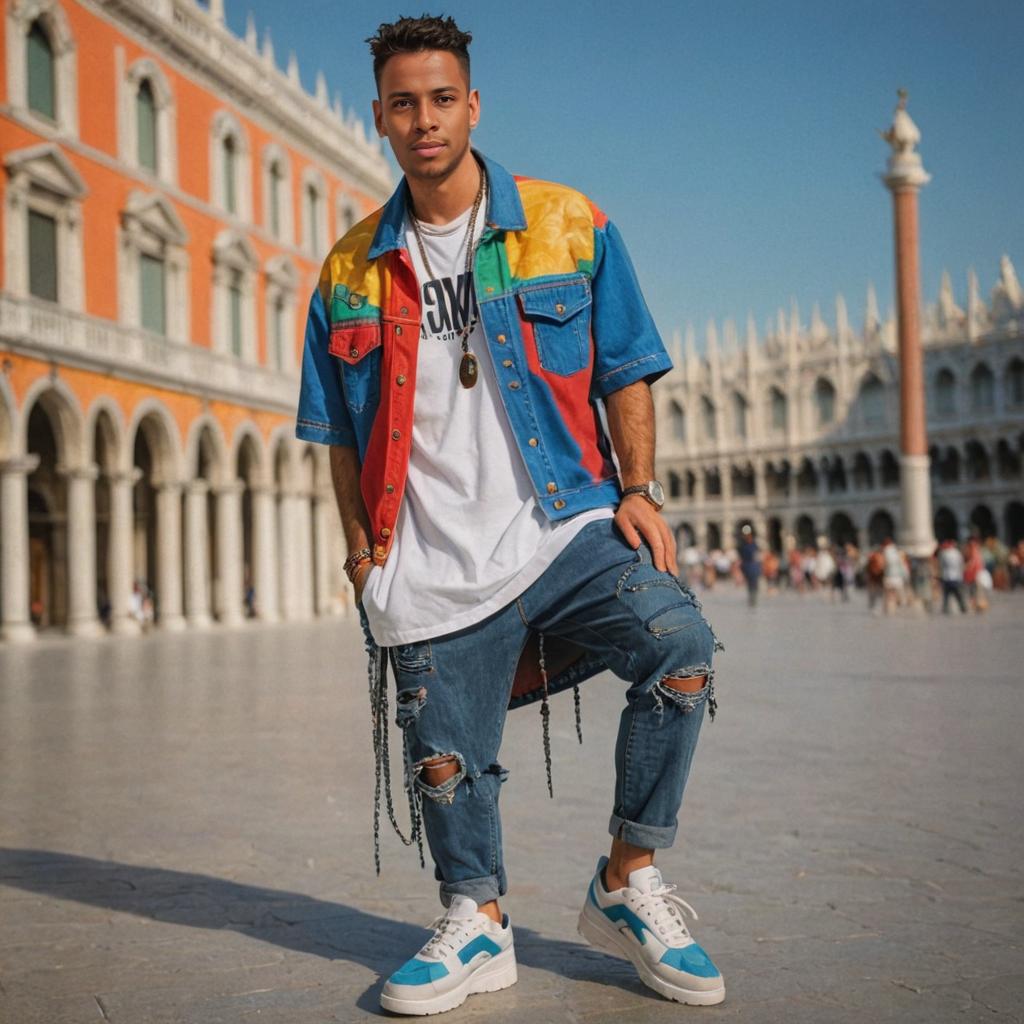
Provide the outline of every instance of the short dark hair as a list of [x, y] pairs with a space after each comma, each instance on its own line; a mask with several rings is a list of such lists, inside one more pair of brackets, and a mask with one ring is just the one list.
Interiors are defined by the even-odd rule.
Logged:
[[418, 18], [401, 17], [393, 23], [381, 23], [376, 34], [367, 39], [373, 58], [374, 76], [379, 90], [381, 73], [388, 60], [396, 54], [436, 50], [453, 53], [460, 62], [468, 83], [470, 76], [470, 62], [468, 47], [472, 40], [472, 34], [461, 30], [452, 17], [430, 16], [425, 14]]

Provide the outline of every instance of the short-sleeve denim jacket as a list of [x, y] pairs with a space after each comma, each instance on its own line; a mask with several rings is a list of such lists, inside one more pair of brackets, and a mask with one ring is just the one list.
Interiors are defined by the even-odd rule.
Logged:
[[[559, 184], [514, 176], [478, 153], [488, 182], [485, 226], [475, 255], [473, 280], [480, 318], [506, 415], [541, 508], [551, 521], [567, 518], [585, 510], [618, 504], [620, 487], [597, 401], [638, 380], [654, 381], [672, 366], [644, 300], [622, 238], [608, 218], [580, 192]], [[309, 304], [295, 435], [302, 440], [357, 448], [362, 465], [360, 485], [371, 526], [373, 562], [384, 565], [394, 540], [410, 457], [421, 307], [418, 284], [404, 238], [408, 187], [404, 178], [386, 205], [352, 228], [329, 252]], [[548, 693], [566, 688], [604, 667], [585, 656], [548, 681]], [[541, 696], [537, 672], [527, 670], [525, 657], [513, 691], [513, 707]], [[548, 670], [568, 660], [551, 650]]]

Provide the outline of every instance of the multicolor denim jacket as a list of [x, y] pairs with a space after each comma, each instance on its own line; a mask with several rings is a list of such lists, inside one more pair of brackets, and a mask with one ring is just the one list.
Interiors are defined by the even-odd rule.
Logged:
[[[597, 402], [633, 382], [657, 380], [672, 365], [643, 298], [623, 240], [613, 223], [580, 192], [559, 184], [516, 176], [477, 153], [488, 182], [485, 226], [474, 260], [474, 285], [480, 318], [506, 414], [541, 508], [550, 520], [562, 520], [583, 511], [619, 503], [620, 485]], [[421, 307], [419, 286], [405, 242], [404, 224], [409, 194], [404, 178], [387, 204], [350, 230], [329, 252], [309, 304], [295, 435], [302, 440], [357, 448], [362, 465], [360, 487], [371, 525], [372, 561], [383, 566], [391, 550], [405, 486], [411, 448]], [[548, 753], [547, 697], [604, 670], [604, 663], [561, 640], [537, 636], [528, 644], [517, 669], [510, 709], [541, 699]], [[376, 648], [363, 618], [370, 663], [379, 784], [387, 740], [386, 653]]]

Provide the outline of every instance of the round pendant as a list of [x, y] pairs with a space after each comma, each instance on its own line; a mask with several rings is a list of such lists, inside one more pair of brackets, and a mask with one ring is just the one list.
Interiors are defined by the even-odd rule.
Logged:
[[459, 378], [461, 383], [464, 388], [471, 388], [477, 383], [478, 367], [478, 362], [475, 356], [470, 351], [463, 354], [459, 369]]

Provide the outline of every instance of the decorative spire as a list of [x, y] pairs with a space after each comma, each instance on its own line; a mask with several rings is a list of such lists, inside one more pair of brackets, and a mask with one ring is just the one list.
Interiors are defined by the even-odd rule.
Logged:
[[941, 328], [959, 327], [963, 324], [964, 318], [963, 312], [956, 304], [950, 276], [948, 270], [943, 270], [938, 299], [938, 323]]
[[341, 98], [339, 92], [335, 91], [332, 104], [332, 110], [334, 114], [339, 120], [343, 120], [343, 111]]
[[262, 57], [266, 64], [271, 67], [275, 67], [275, 54], [270, 30], [269, 27], [264, 30], [262, 50]]
[[223, 24], [225, 20], [224, 0], [209, 0], [209, 14], [216, 24]]
[[315, 85], [315, 97], [317, 104], [326, 109], [329, 107], [329, 95], [325, 77], [322, 71], [318, 71], [316, 76]]
[[297, 58], [294, 51], [290, 51], [287, 66], [287, 77], [293, 84], [301, 88], [301, 83]]
[[850, 331], [848, 313], [845, 299], [842, 294], [837, 294], [835, 305], [836, 315], [836, 327], [837, 339], [840, 345], [844, 345], [848, 340]]
[[873, 283], [869, 283], [867, 293], [864, 326], [864, 334], [866, 339], [877, 335], [881, 324], [877, 297]]
[[249, 10], [246, 20], [246, 27], [244, 37], [245, 44], [253, 51], [257, 51], [258, 47], [258, 36], [253, 14]]
[[753, 314], [748, 312], [746, 324], [746, 353], [748, 373], [753, 373], [760, 359], [760, 354], [756, 327]]
[[803, 330], [800, 318], [798, 304], [796, 299], [792, 296], [790, 308], [789, 328], [791, 339], [794, 343], [798, 342]]
[[828, 329], [821, 316], [819, 305], [816, 301], [813, 306], [810, 330], [812, 338], [817, 342], [821, 342], [827, 339], [828, 335]]
[[723, 330], [723, 351], [727, 359], [732, 360], [738, 353], [738, 334], [735, 322], [731, 319], [726, 319]]
[[899, 99], [890, 128], [884, 132], [880, 132], [881, 137], [891, 146], [892, 151], [887, 164], [887, 172], [882, 178], [888, 188], [895, 190], [906, 188], [918, 188], [928, 183], [932, 177], [924, 170], [920, 156], [915, 149], [921, 138], [920, 131], [906, 110], [908, 93], [905, 89], [898, 89]]
[[971, 343], [976, 342], [981, 332], [983, 311], [977, 274], [971, 267], [968, 272], [968, 289], [967, 326], [968, 338]]
[[718, 361], [719, 352], [717, 327], [713, 319], [709, 319], [706, 330], [706, 343], [705, 350], [709, 363]]

